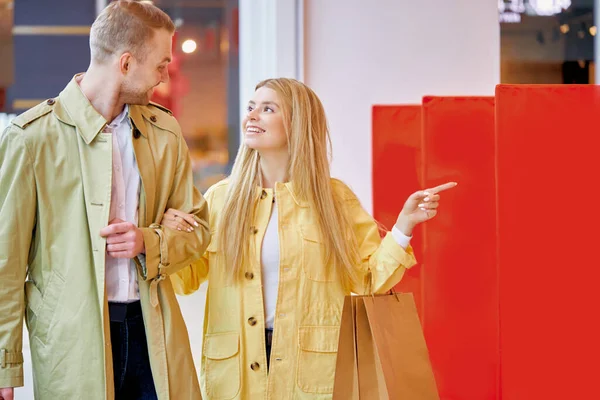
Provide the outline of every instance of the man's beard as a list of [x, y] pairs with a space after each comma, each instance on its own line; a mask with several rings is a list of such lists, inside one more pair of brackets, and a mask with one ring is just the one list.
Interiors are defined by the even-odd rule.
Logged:
[[121, 97], [126, 104], [137, 105], [148, 105], [151, 99], [150, 100], [151, 95], [149, 94], [152, 88], [144, 90], [136, 89], [129, 87], [124, 87], [122, 90]]

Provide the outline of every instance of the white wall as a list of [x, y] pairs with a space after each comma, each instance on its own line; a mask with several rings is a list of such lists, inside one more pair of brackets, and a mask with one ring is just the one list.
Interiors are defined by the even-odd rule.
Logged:
[[333, 142], [333, 159], [332, 174], [351, 185], [367, 210], [372, 211], [371, 109], [373, 104], [420, 103], [422, 95], [493, 95], [495, 84], [499, 83], [499, 57], [500, 51], [497, 0], [305, 0], [305, 82], [315, 90], [322, 100], [327, 111]]

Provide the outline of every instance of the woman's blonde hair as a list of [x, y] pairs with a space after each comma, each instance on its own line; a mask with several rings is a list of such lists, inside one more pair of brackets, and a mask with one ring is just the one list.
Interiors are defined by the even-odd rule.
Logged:
[[143, 61], [147, 55], [148, 41], [152, 39], [155, 30], [164, 29], [171, 33], [175, 32], [175, 25], [167, 14], [157, 7], [149, 3], [130, 0], [117, 0], [112, 2], [101, 12], [92, 25], [90, 35], [90, 46], [92, 59], [99, 62], [105, 62], [110, 56], [129, 51], [135, 57]]
[[[357, 243], [343, 200], [336, 195], [331, 182], [328, 153], [331, 148], [331, 143], [323, 105], [315, 93], [307, 86], [296, 80], [284, 78], [263, 80], [256, 86], [256, 90], [262, 87], [271, 88], [278, 95], [288, 142], [290, 161], [286, 172], [296, 197], [308, 203], [314, 211], [325, 247], [327, 260], [331, 260], [345, 288], [349, 289], [356, 280], [354, 268], [360, 261]], [[242, 279], [244, 262], [253, 258], [250, 227], [254, 218], [260, 194], [260, 154], [242, 143], [235, 161], [229, 180], [229, 185], [220, 219], [217, 223], [217, 231], [216, 240], [223, 253], [230, 278], [235, 281]]]

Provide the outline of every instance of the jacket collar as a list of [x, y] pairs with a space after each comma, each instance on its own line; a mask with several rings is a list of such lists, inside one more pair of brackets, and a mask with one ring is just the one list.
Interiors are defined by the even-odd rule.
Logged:
[[285, 183], [276, 183], [275, 188], [275, 189], [277, 193], [281, 193], [283, 191], [288, 192], [294, 201], [299, 207], [303, 207], [304, 208], [309, 207], [309, 203], [305, 200], [301, 200], [299, 196], [295, 193], [293, 182], [287, 182]]

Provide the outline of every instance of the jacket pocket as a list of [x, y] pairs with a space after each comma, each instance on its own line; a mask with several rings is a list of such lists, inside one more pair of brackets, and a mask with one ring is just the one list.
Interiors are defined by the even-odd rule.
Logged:
[[333, 393], [339, 335], [339, 327], [301, 327], [299, 333], [299, 348], [297, 382], [298, 386], [304, 393], [329, 394]]
[[316, 225], [304, 225], [301, 227], [302, 243], [302, 264], [305, 275], [311, 280], [321, 282], [331, 282], [335, 280], [335, 274], [332, 267], [333, 263], [327, 262], [327, 256], [320, 231]]
[[41, 292], [37, 285], [31, 280], [25, 281], [25, 291], [27, 302], [27, 324], [31, 335], [38, 338], [42, 343], [46, 344], [48, 335], [53, 322], [55, 311], [59, 301], [60, 296], [63, 291], [65, 282], [63, 277], [56, 272], [52, 272], [43, 292]]
[[204, 339], [203, 354], [205, 366], [205, 371], [206, 391], [209, 398], [224, 400], [232, 399], [237, 396], [240, 390], [241, 383], [240, 374], [239, 333], [222, 333], [220, 334], [207, 334]]

